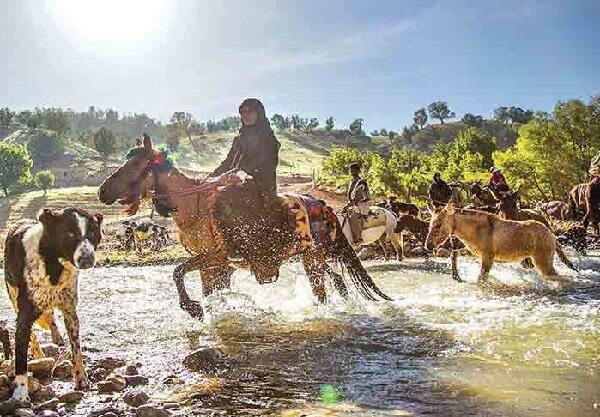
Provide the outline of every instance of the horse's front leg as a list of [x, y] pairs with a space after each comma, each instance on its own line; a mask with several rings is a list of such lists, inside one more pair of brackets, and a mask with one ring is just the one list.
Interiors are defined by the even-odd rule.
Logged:
[[403, 249], [403, 237], [402, 233], [396, 233], [392, 232], [389, 236], [389, 238], [396, 252], [396, 260], [401, 262], [404, 258]]
[[494, 261], [493, 255], [482, 254], [481, 264], [481, 268], [480, 273], [478, 279], [478, 281], [487, 281], [488, 276]]
[[205, 261], [199, 256], [187, 260], [175, 268], [173, 273], [173, 277], [177, 290], [179, 298], [180, 307], [187, 312], [194, 318], [202, 319], [204, 312], [201, 303], [190, 299], [185, 287], [184, 277], [189, 272], [201, 269], [205, 266]]
[[452, 279], [456, 280], [458, 282], [465, 282], [460, 278], [457, 267], [458, 250], [452, 250], [451, 253], [451, 261]]

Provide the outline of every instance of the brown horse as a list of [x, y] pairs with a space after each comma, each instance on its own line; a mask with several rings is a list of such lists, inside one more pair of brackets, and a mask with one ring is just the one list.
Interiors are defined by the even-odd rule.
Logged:
[[241, 184], [243, 175], [228, 173], [214, 179], [200, 180], [190, 178], [177, 170], [166, 158], [165, 152], [153, 150], [150, 139], [144, 139], [143, 146], [131, 149], [125, 163], [106, 179], [99, 188], [98, 196], [102, 203], [111, 204], [118, 200], [135, 211], [141, 200], [151, 198], [158, 213], [162, 215], [172, 214], [179, 231], [178, 240], [194, 256], [175, 268], [173, 275], [182, 308], [195, 318], [203, 318], [201, 302], [191, 300], [185, 288], [184, 275], [198, 269], [202, 281], [203, 295], [207, 296], [217, 289], [228, 288], [233, 270], [231, 266], [249, 268], [260, 284], [277, 280], [281, 263], [292, 256], [300, 255], [314, 294], [321, 303], [326, 300], [324, 276], [325, 272], [332, 277], [336, 288], [343, 296], [347, 296], [347, 288], [343, 277], [333, 272], [326, 259], [338, 260], [345, 266], [352, 282], [364, 298], [374, 300], [376, 295], [384, 299], [390, 300], [374, 283], [360, 262], [343, 234], [339, 223], [333, 214], [326, 210], [327, 218], [320, 223], [328, 240], [317, 242], [312, 236], [308, 212], [299, 196], [267, 196], [251, 181]]
[[583, 225], [586, 231], [590, 223], [591, 223], [596, 235], [600, 235], [600, 229], [599, 225], [600, 219], [600, 177], [593, 177], [592, 180], [587, 183], [580, 184], [573, 187], [569, 194], [571, 210], [574, 217], [577, 218], [580, 211], [584, 211], [583, 221]]
[[505, 220], [512, 220], [519, 221], [534, 220], [539, 222], [550, 228], [549, 222], [544, 215], [536, 210], [530, 209], [523, 209], [519, 208], [519, 190], [503, 192], [499, 193], [498, 213], [501, 218]]
[[413, 234], [424, 247], [428, 232], [428, 223], [413, 216], [409, 214], [405, 214], [407, 215], [402, 215], [398, 218], [396, 226], [395, 233], [400, 234], [401, 238], [400, 245], [402, 258], [404, 257], [403, 250], [404, 244], [404, 240], [402, 232], [406, 230]]
[[[554, 268], [553, 259], [555, 252], [561, 261], [571, 269], [576, 270], [572, 263], [567, 258], [553, 233], [545, 226], [535, 221], [520, 221], [502, 220], [499, 216], [474, 210], [456, 209], [452, 203], [443, 208], [430, 207], [432, 215], [427, 242], [429, 250], [442, 245], [449, 237], [454, 236], [464, 243], [471, 253], [475, 254], [481, 258], [481, 268], [478, 280], [486, 280], [494, 261], [507, 262], [518, 262], [530, 257], [535, 267], [543, 277], [557, 280], [561, 279]], [[453, 255], [453, 263], [457, 259]]]
[[477, 180], [470, 185], [470, 190], [472, 197], [474, 206], [487, 207], [496, 207], [497, 201], [492, 192], [486, 187], [481, 185], [482, 180]]

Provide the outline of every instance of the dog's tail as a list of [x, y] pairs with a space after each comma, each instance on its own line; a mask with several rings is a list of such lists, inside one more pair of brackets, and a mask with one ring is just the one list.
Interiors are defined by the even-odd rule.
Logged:
[[560, 260], [568, 267], [573, 270], [577, 272], [579, 272], [579, 271], [567, 257], [563, 250], [561, 245], [557, 242], [556, 243], [556, 252]]

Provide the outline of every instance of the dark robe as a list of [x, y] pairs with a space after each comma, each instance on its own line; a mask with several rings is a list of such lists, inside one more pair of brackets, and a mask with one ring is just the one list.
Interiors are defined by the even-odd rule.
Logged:
[[429, 188], [428, 193], [429, 198], [430, 198], [435, 206], [443, 205], [449, 202], [452, 196], [452, 190], [445, 181], [441, 180], [432, 182]]
[[240, 107], [248, 105], [253, 106], [258, 115], [256, 124], [252, 126], [242, 126], [238, 134], [234, 139], [230, 150], [226, 158], [210, 176], [217, 176], [233, 169], [238, 169], [250, 174], [265, 191], [276, 192], [276, 171], [278, 163], [278, 154], [280, 145], [271, 129], [263, 107], [258, 100], [251, 99], [244, 102]]

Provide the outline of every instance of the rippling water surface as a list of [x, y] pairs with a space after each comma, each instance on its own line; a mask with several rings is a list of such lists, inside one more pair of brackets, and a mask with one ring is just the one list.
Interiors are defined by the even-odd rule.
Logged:
[[[285, 265], [278, 283], [259, 286], [246, 271], [235, 272], [232, 289], [215, 294], [205, 301], [208, 318], [201, 324], [180, 310], [171, 276], [173, 267], [120, 268], [96, 269], [82, 273], [80, 310], [83, 344], [89, 357], [114, 355], [142, 363], [141, 372], [152, 378], [149, 390], [157, 400], [177, 402], [185, 408], [185, 415], [277, 415], [388, 416], [405, 415], [600, 416], [600, 272], [600, 260], [594, 256], [574, 262], [582, 271], [571, 288], [555, 288], [516, 266], [494, 266], [491, 285], [460, 284], [451, 280], [446, 262], [367, 264], [375, 281], [396, 301], [372, 303], [354, 299], [346, 303], [335, 295], [326, 306], [316, 306], [300, 264]], [[215, 374], [207, 375], [185, 371], [180, 362], [188, 353], [201, 346], [219, 346], [230, 358], [229, 367], [220, 367]], [[459, 272], [467, 279], [477, 276], [478, 268], [474, 260], [462, 259]], [[201, 298], [199, 277], [191, 273], [186, 284], [195, 298]], [[332, 404], [326, 405], [318, 398], [323, 387], [340, 394], [331, 396]], [[13, 317], [6, 295], [0, 297], [0, 311], [3, 316]], [[171, 383], [179, 377], [185, 384]], [[573, 275], [561, 266], [561, 273]]]

